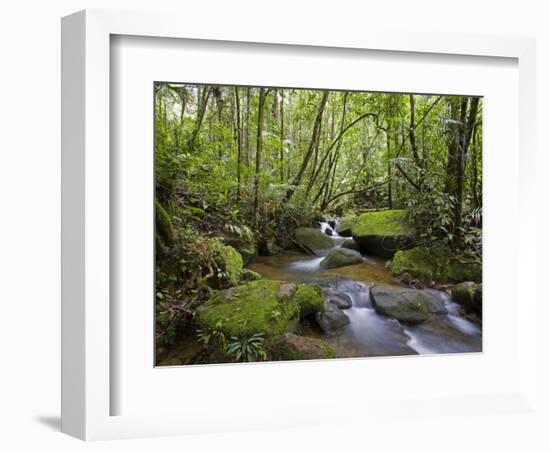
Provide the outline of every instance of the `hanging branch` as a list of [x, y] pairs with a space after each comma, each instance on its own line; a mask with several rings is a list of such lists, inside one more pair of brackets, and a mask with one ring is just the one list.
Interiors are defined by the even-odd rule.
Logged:
[[375, 184], [363, 189], [357, 190], [351, 190], [339, 193], [334, 196], [328, 200], [327, 201], [324, 208], [337, 199], [345, 195], [353, 194], [357, 194], [369, 191], [381, 186], [382, 186], [387, 183], [386, 179], [385, 181], [378, 183]]

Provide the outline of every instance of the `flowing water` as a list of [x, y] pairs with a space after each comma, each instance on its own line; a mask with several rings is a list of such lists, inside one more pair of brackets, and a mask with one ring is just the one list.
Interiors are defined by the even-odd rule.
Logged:
[[[381, 285], [399, 285], [385, 266], [385, 260], [365, 255], [362, 263], [333, 269], [324, 270], [319, 266], [324, 256], [311, 256], [289, 250], [279, 255], [259, 257], [249, 268], [268, 278], [287, 281], [319, 284], [326, 294], [336, 294], [348, 296], [352, 303], [351, 308], [343, 310], [350, 320], [348, 325], [330, 334], [324, 334], [313, 324], [304, 327], [304, 334], [317, 337], [329, 341], [334, 347], [338, 357], [381, 356], [442, 353], [473, 352], [481, 352], [482, 335], [481, 328], [476, 324], [462, 317], [459, 312], [459, 306], [451, 301], [447, 293], [437, 290], [432, 291], [442, 298], [447, 310], [447, 315], [440, 316], [416, 326], [404, 325], [396, 320], [378, 314], [374, 309], [370, 299], [369, 288], [374, 283]], [[340, 247], [347, 238], [339, 236], [329, 223], [322, 222], [319, 228], [323, 231], [330, 229], [335, 247]]]

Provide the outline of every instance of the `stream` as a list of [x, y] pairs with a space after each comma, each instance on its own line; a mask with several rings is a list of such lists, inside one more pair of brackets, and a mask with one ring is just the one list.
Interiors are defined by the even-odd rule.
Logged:
[[[482, 332], [479, 325], [462, 317], [458, 303], [454, 303], [446, 292], [435, 289], [431, 291], [441, 297], [447, 310], [447, 314], [435, 317], [419, 325], [405, 325], [394, 319], [378, 314], [372, 306], [369, 293], [369, 286], [374, 283], [381, 285], [400, 285], [385, 266], [385, 261], [379, 258], [363, 255], [363, 262], [359, 264], [324, 270], [319, 266], [324, 256], [312, 256], [292, 251], [287, 251], [275, 256], [260, 256], [248, 267], [266, 278], [296, 282], [318, 284], [328, 296], [333, 294], [348, 296], [352, 303], [351, 308], [342, 310], [350, 319], [350, 324], [330, 334], [324, 334], [312, 323], [303, 327], [303, 334], [328, 341], [335, 349], [337, 357], [393, 356], [398, 355], [480, 352], [482, 348]], [[319, 227], [324, 233], [329, 227], [335, 247], [340, 247], [347, 238], [339, 236], [329, 223], [321, 222]]]

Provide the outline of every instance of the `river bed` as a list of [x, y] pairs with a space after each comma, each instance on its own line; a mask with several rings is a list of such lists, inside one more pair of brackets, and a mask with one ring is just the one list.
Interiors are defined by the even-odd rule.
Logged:
[[[369, 291], [371, 285], [399, 285], [385, 265], [385, 261], [379, 258], [363, 255], [363, 263], [332, 269], [324, 270], [319, 266], [324, 256], [314, 256], [292, 251], [286, 251], [279, 255], [271, 256], [260, 256], [249, 268], [259, 273], [265, 278], [304, 283], [319, 284], [326, 294], [337, 293], [347, 295], [352, 301], [351, 308], [342, 310], [350, 320], [350, 324], [330, 334], [325, 334], [313, 323], [305, 325], [302, 333], [328, 341], [336, 350], [337, 357], [389, 356], [423, 354], [461, 353], [480, 352], [482, 348], [482, 331], [479, 325], [462, 317], [459, 305], [453, 302], [445, 291], [432, 290], [435, 295], [441, 296], [447, 310], [446, 315], [436, 317], [419, 325], [405, 325], [394, 319], [378, 314], [371, 303]], [[345, 239], [332, 230], [335, 247], [340, 247]], [[330, 226], [326, 223], [320, 223], [323, 232]]]

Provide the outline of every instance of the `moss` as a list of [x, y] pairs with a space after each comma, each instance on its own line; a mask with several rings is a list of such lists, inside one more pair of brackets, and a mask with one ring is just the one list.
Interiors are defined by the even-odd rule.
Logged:
[[319, 339], [309, 337], [299, 336], [291, 334], [286, 334], [272, 341], [269, 351], [272, 360], [284, 360], [282, 361], [299, 360], [326, 359], [336, 358], [336, 354], [334, 349], [331, 345], [324, 341]]
[[254, 281], [262, 279], [262, 275], [252, 270], [246, 268], [242, 270], [241, 275], [241, 282], [245, 282]]
[[346, 213], [341, 219], [336, 228], [337, 233], [343, 236], [351, 236], [351, 232], [353, 225], [357, 222], [358, 216], [354, 213]]
[[385, 210], [387, 211], [369, 212], [361, 214], [352, 227], [352, 232], [353, 236], [396, 236], [411, 233], [405, 223], [405, 210]]
[[218, 256], [221, 261], [217, 262], [221, 262], [224, 269], [225, 277], [230, 285], [234, 286], [238, 284], [240, 280], [242, 269], [243, 271], [243, 261], [241, 255], [232, 246], [221, 245], [218, 250]]
[[480, 262], [468, 259], [465, 255], [452, 255], [443, 251], [421, 247], [417, 247], [412, 249], [398, 251], [395, 255], [390, 265], [390, 269], [394, 275], [401, 275], [407, 273], [424, 281], [451, 282], [457, 282], [468, 281], [481, 282], [482, 270]]
[[237, 250], [241, 255], [244, 265], [246, 266], [252, 262], [253, 262], [256, 257], [258, 252], [257, 245], [256, 241], [252, 235], [244, 235], [239, 236], [235, 236], [225, 237], [224, 240], [225, 244], [231, 246]]
[[257, 333], [263, 333], [266, 339], [283, 334], [288, 331], [292, 331], [296, 327], [299, 314], [298, 304], [292, 300], [290, 296], [279, 297], [279, 290], [284, 282], [273, 280], [257, 280], [237, 287], [228, 298], [223, 298], [220, 294], [216, 294], [204, 305], [198, 310], [197, 319], [199, 326], [208, 329], [219, 329], [226, 338], [233, 337], [247, 337]]
[[473, 282], [468, 281], [454, 285], [451, 291], [452, 300], [460, 304], [468, 310], [481, 314], [482, 310], [482, 289], [481, 285], [477, 285]]
[[156, 227], [156, 233], [157, 237], [161, 239], [163, 245], [167, 245], [171, 244], [174, 240], [175, 236], [175, 232], [172, 223], [171, 217], [166, 210], [156, 198], [155, 203]]
[[474, 292], [473, 285], [466, 283], [460, 283], [452, 288], [452, 298], [459, 303], [463, 303], [462, 304], [471, 302], [473, 300]]
[[300, 317], [303, 318], [314, 314], [323, 310], [324, 302], [322, 292], [320, 287], [316, 285], [300, 284], [294, 295], [295, 300], [299, 306], [300, 310]]

